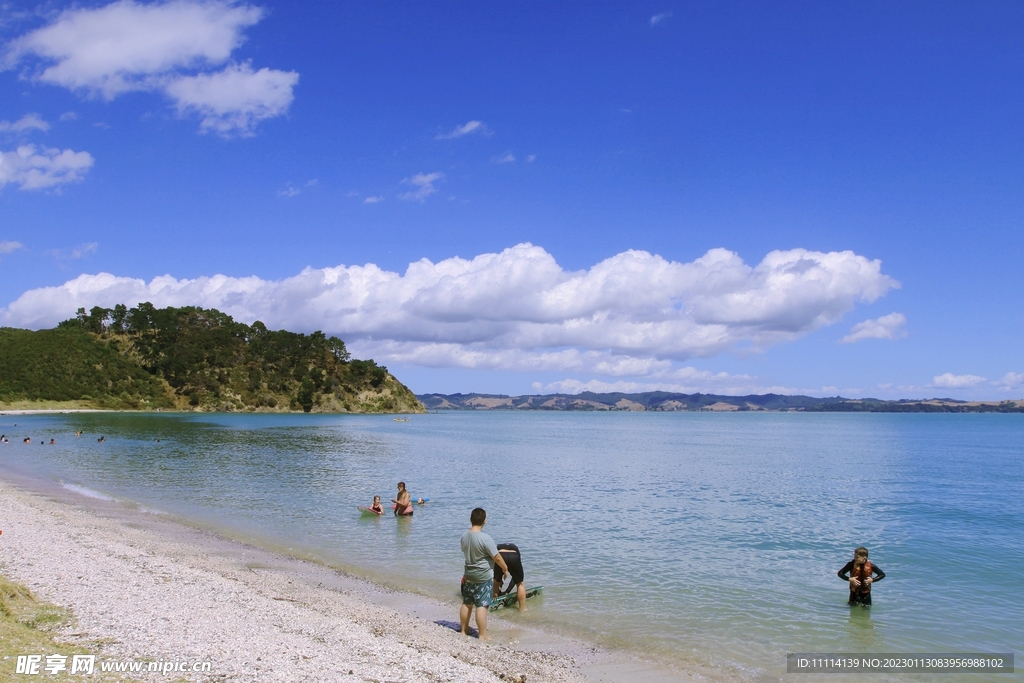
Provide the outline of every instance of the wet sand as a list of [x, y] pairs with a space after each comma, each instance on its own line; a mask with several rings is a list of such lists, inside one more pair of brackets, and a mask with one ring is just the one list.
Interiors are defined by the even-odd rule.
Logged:
[[[211, 662], [209, 674], [173, 674], [189, 680], [246, 681], [547, 681], [558, 682], [683, 681], [692, 679], [622, 653], [610, 653], [583, 642], [515, 625], [492, 612], [489, 619], [490, 643], [457, 634], [457, 597], [447, 603], [378, 586], [324, 566], [268, 551], [116, 502], [87, 499], [62, 490], [46, 491], [5, 474], [0, 486], [0, 572], [27, 586], [40, 598], [70, 609], [76, 620], [60, 637], [73, 642], [103, 642], [98, 660], [146, 660]], [[140, 680], [169, 680], [160, 674], [139, 674]]]

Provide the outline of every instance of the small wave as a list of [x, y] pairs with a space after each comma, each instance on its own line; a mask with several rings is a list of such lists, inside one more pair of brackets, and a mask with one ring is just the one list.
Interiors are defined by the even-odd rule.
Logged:
[[61, 482], [62, 487], [77, 494], [87, 497], [111, 502], [115, 502], [116, 499], [107, 495], [80, 485]]

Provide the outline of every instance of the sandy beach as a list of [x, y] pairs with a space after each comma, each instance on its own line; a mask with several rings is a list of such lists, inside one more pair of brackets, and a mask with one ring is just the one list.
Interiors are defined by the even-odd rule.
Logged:
[[[553, 681], [678, 680], [675, 676], [601, 651], [582, 643], [518, 627], [492, 614], [490, 643], [460, 635], [448, 626], [457, 619], [457, 597], [449, 605], [416, 595], [393, 591], [321, 566], [244, 544], [116, 503], [27, 490], [20, 483], [0, 482], [0, 572], [28, 586], [38, 597], [72, 610], [75, 621], [60, 637], [71, 642], [102, 643], [97, 660], [210, 662], [210, 673], [173, 674], [189, 680], [246, 681]], [[141, 680], [172, 680], [160, 673], [139, 674]]]

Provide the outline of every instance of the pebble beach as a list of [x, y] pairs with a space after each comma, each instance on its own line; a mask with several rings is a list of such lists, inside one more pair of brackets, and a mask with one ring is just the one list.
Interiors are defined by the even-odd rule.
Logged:
[[[474, 682], [527, 681], [571, 682], [624, 680], [639, 672], [634, 664], [608, 659], [586, 644], [536, 633], [512, 626], [492, 614], [490, 643], [463, 636], [450, 628], [457, 617], [457, 598], [450, 605], [390, 590], [325, 567], [226, 539], [213, 533], [115, 504], [78, 502], [0, 481], [0, 569], [8, 578], [28, 586], [37, 597], [71, 610], [75, 619], [59, 636], [66, 641], [101, 644], [98, 659], [210, 662], [210, 672], [174, 674], [186, 680], [249, 681], [470, 681]], [[171, 680], [160, 673], [134, 675], [140, 680]], [[666, 680], [652, 671], [648, 680]]]

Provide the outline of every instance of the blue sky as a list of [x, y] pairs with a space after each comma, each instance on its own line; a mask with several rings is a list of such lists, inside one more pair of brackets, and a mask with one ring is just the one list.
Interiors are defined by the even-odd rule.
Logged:
[[637, 3], [236, 3], [0, 3], [0, 325], [47, 327], [84, 307], [151, 300], [159, 305], [212, 305], [248, 322], [340, 334], [359, 355], [376, 357], [417, 391], [507, 392], [667, 389], [727, 393], [778, 391], [850, 396], [1024, 398], [1022, 285], [1024, 130], [1021, 125], [1024, 7], [1014, 3]]

